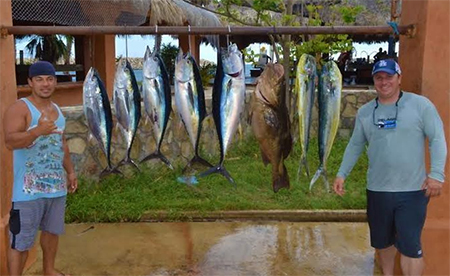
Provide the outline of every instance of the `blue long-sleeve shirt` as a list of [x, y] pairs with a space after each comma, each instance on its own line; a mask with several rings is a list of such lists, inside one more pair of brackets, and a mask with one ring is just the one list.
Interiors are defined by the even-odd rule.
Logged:
[[[367, 174], [367, 189], [373, 191], [385, 191], [389, 192], [412, 191], [420, 190], [423, 183], [426, 178], [425, 157], [425, 139], [428, 138], [431, 161], [431, 166], [428, 177], [444, 182], [444, 170], [447, 151], [443, 125], [442, 121], [434, 105], [425, 97], [411, 93], [405, 92], [398, 102], [398, 107], [394, 104], [384, 105], [378, 102], [378, 106], [375, 110], [376, 101], [372, 100], [359, 109], [356, 119], [354, 131], [347, 147], [337, 176], [346, 178], [356, 163], [360, 155], [367, 145], [367, 151], [369, 162], [369, 166]], [[379, 119], [395, 118], [397, 107], [398, 111], [395, 128], [379, 128], [375, 125]]]

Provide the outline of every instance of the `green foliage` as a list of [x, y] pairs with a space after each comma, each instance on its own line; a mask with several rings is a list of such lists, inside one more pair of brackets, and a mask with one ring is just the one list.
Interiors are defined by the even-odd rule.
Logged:
[[[297, 45], [295, 53], [296, 58], [298, 61], [302, 54], [309, 54], [315, 56], [318, 61], [321, 61], [321, 55], [326, 54], [331, 55], [342, 52], [349, 51], [352, 49], [352, 40], [346, 35], [339, 34], [341, 35], [316, 35]], [[307, 9], [309, 13], [308, 26], [320, 26], [324, 25], [328, 26], [332, 26], [332, 23], [328, 22], [323, 22], [320, 16], [319, 10], [323, 8], [322, 6], [307, 5]], [[342, 16], [343, 21], [347, 23], [347, 24], [354, 23], [357, 13], [358, 15], [362, 8], [361, 6], [354, 7], [348, 6], [338, 6], [338, 9]]]
[[171, 84], [173, 84], [174, 75], [175, 71], [175, 61], [179, 51], [179, 48], [170, 43], [168, 44], [163, 44], [161, 47], [161, 52], [160, 50], [161, 57], [166, 67], [169, 77]]
[[217, 69], [217, 65], [212, 63], [205, 63], [204, 65], [200, 66], [199, 70], [202, 81], [203, 87], [209, 86], [211, 82], [212, 78], [213, 80]]
[[65, 57], [67, 54], [68, 50], [65, 43], [60, 35], [44, 35], [46, 36], [38, 35], [27, 35], [23, 36], [16, 36], [19, 41], [27, 40], [28, 42], [25, 47], [30, 55], [39, 60], [43, 60], [48, 61], [55, 64], [59, 59]]
[[[363, 209], [366, 205], [365, 183], [367, 166], [367, 157], [363, 154], [346, 181], [346, 193], [342, 198], [332, 193], [327, 192], [321, 178], [317, 181], [311, 192], [308, 191], [309, 180], [302, 174], [298, 182], [296, 177], [301, 150], [298, 142], [285, 162], [291, 181], [291, 190], [284, 189], [275, 194], [272, 190], [271, 164], [266, 167], [262, 163], [258, 143], [251, 139], [246, 141], [237, 142], [232, 145], [225, 161], [226, 168], [236, 181], [236, 189], [221, 174], [215, 174], [199, 179], [199, 184], [191, 186], [177, 182], [177, 177], [181, 175], [181, 169], [186, 163], [177, 164], [177, 169], [173, 171], [158, 163], [151, 163], [146, 167], [141, 168], [142, 172], [127, 178], [113, 175], [99, 182], [87, 179], [80, 179], [79, 190], [74, 194], [69, 194], [66, 215], [66, 222], [106, 222], [139, 221], [142, 215], [149, 212], [154, 214], [162, 210], [170, 212], [173, 218], [179, 217], [182, 211], [198, 211], [203, 212], [225, 210], [259, 210], [282, 209], [288, 210], [303, 209]], [[330, 185], [339, 167], [348, 140], [336, 139], [327, 164]], [[311, 139], [308, 161], [311, 174], [315, 172], [319, 164], [317, 138]], [[215, 156], [212, 163], [220, 158]]]
[[356, 16], [362, 12], [364, 11], [364, 7], [360, 5], [356, 6], [340, 6], [339, 8], [339, 12], [341, 13], [343, 21], [347, 24], [351, 24], [355, 22], [356, 20]]

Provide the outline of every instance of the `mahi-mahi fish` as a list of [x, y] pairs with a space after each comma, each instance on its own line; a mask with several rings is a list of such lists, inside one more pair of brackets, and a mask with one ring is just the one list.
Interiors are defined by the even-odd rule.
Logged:
[[322, 176], [328, 191], [329, 189], [329, 183], [327, 177], [327, 173], [326, 164], [331, 151], [334, 140], [337, 133], [340, 120], [340, 107], [342, 87], [342, 76], [338, 67], [334, 61], [328, 61], [323, 65], [321, 73], [319, 77], [318, 102], [319, 104], [319, 154], [320, 163], [319, 167], [311, 181], [309, 188], [310, 190], [321, 174]]
[[173, 170], [173, 167], [170, 162], [161, 152], [161, 147], [162, 143], [169, 119], [170, 114], [172, 109], [171, 104], [171, 92], [169, 78], [166, 68], [159, 54], [155, 50], [152, 54], [148, 45], [147, 47], [143, 64], [143, 70], [142, 93], [144, 105], [146, 113], [152, 123], [153, 132], [157, 145], [156, 149], [154, 152], [142, 159], [142, 162], [153, 159], [158, 158]]
[[122, 132], [127, 149], [125, 158], [118, 165], [130, 164], [134, 165], [139, 170], [138, 165], [130, 158], [131, 150], [136, 134], [141, 115], [141, 98], [139, 89], [133, 69], [127, 59], [120, 59], [117, 67], [114, 82], [114, 89], [113, 98], [118, 125]]
[[284, 96], [285, 85], [284, 84], [284, 69], [282, 65], [270, 63], [266, 65], [262, 74], [259, 78], [252, 100], [251, 121], [253, 132], [260, 146], [262, 158], [264, 165], [271, 163], [272, 169], [272, 186], [275, 193], [282, 188], [289, 188], [290, 186], [288, 173], [283, 161], [290, 155], [292, 147], [292, 138], [290, 128], [289, 114], [285, 103]]
[[224, 166], [224, 161], [227, 150], [237, 129], [241, 116], [245, 106], [245, 92], [246, 88], [245, 84], [244, 65], [243, 57], [236, 44], [230, 44], [227, 49], [222, 49], [218, 51], [218, 59], [217, 70], [213, 90], [213, 118], [215, 123], [220, 145], [220, 160], [218, 165], [213, 167], [207, 171], [200, 174], [200, 176], [205, 176], [214, 173], [219, 173], [226, 177], [231, 183], [235, 182]]
[[312, 119], [312, 112], [314, 104], [317, 71], [315, 58], [313, 56], [303, 53], [297, 66], [295, 85], [295, 91], [298, 95], [299, 130], [300, 142], [302, 151], [299, 164], [297, 176], [299, 177], [303, 166], [304, 167], [307, 177], [310, 178], [309, 166], [308, 168], [307, 157], [310, 135], [310, 130]]
[[83, 86], [83, 107], [88, 127], [91, 133], [99, 143], [101, 149], [106, 157], [107, 163], [107, 167], [101, 172], [100, 177], [104, 176], [111, 173], [122, 173], [111, 166], [111, 156], [110, 149], [111, 151], [112, 119], [112, 114], [109, 99], [104, 85], [96, 69], [91, 67], [86, 76]]
[[177, 108], [177, 112], [179, 115], [187, 132], [194, 150], [194, 156], [189, 162], [183, 170], [183, 173], [195, 163], [197, 163], [209, 167], [213, 166], [207, 161], [199, 156], [199, 146], [203, 120], [206, 116], [205, 95], [197, 63], [190, 53], [183, 54], [181, 48], [176, 59], [174, 81], [175, 95], [175, 103]]

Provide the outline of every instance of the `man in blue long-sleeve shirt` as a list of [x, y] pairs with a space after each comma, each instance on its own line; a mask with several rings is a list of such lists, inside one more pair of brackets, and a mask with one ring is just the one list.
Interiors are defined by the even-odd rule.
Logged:
[[[344, 186], [345, 179], [352, 169], [366, 145], [369, 162], [367, 177], [367, 212], [372, 246], [378, 250], [383, 275], [393, 275], [394, 271], [395, 256], [398, 250], [401, 255], [401, 267], [404, 275], [422, 275], [424, 265], [420, 239], [426, 216], [427, 205], [430, 197], [440, 195], [444, 179], [444, 170], [447, 151], [442, 121], [434, 105], [425, 97], [400, 90], [401, 72], [399, 65], [393, 60], [381, 60], [374, 65], [372, 73], [375, 88], [377, 92], [377, 98], [362, 106], [358, 111], [354, 131], [345, 152], [343, 160], [333, 186], [334, 191], [341, 196], [345, 193]], [[425, 165], [425, 141], [427, 137], [431, 159], [431, 168], [427, 176]]]

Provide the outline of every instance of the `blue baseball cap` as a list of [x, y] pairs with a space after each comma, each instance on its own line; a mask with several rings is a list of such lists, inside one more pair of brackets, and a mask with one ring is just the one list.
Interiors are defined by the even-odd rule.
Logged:
[[374, 64], [372, 71], [372, 76], [379, 72], [384, 72], [391, 75], [397, 74], [401, 75], [401, 71], [400, 67], [396, 61], [392, 59], [384, 59], [386, 60], [381, 60]]
[[41, 75], [48, 75], [55, 76], [55, 69], [53, 65], [49, 62], [45, 61], [37, 61], [37, 62], [33, 64], [29, 67], [29, 71], [28, 75], [30, 79], [33, 77]]

